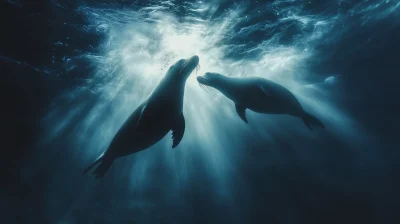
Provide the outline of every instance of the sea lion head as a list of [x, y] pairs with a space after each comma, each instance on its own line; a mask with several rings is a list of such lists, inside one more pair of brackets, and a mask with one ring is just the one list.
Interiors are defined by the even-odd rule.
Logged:
[[175, 77], [186, 80], [196, 67], [198, 66], [199, 62], [199, 57], [196, 55], [193, 56], [187, 59], [181, 59], [179, 60], [170, 67], [167, 73], [168, 74], [172, 75]]
[[225, 76], [221, 74], [212, 72], [208, 72], [203, 75], [204, 76], [199, 76], [197, 77], [197, 81], [201, 84], [212, 87], [216, 87], [221, 80], [225, 78]]

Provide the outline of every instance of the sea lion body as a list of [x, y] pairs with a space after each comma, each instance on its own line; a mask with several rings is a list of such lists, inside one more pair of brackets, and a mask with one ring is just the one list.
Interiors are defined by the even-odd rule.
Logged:
[[175, 148], [180, 142], [183, 137], [185, 126], [185, 120], [182, 112], [183, 106], [184, 90], [187, 79], [191, 73], [197, 66], [199, 62], [198, 56], [194, 56], [189, 59], [182, 59], [171, 66], [166, 74], [149, 96], [128, 118], [115, 135], [107, 149], [97, 160], [84, 171], [85, 173], [99, 163], [101, 164], [93, 171], [98, 178], [103, 176], [110, 167], [114, 159], [132, 154], [146, 149], [159, 141], [171, 130], [173, 141], [172, 147]]
[[208, 72], [203, 76], [199, 76], [197, 79], [200, 84], [206, 85], [215, 88], [235, 103], [236, 111], [243, 121], [247, 123], [246, 113], [245, 112], [247, 108], [255, 112], [267, 114], [286, 114], [301, 118], [309, 129], [312, 130], [312, 126], [318, 126], [324, 128], [324, 125], [318, 119], [306, 112], [293, 94], [286, 88], [279, 84], [267, 79], [259, 77], [231, 77], [222, 75], [218, 73], [212, 73]]

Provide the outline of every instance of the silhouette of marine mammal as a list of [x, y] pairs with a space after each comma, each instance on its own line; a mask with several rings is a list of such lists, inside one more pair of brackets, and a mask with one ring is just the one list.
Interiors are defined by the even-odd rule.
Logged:
[[294, 95], [286, 88], [272, 81], [259, 77], [230, 77], [217, 73], [206, 72], [204, 76], [198, 76], [197, 79], [200, 84], [206, 85], [215, 88], [235, 103], [236, 111], [242, 120], [247, 123], [246, 113], [246, 109], [249, 109], [255, 112], [267, 114], [286, 114], [301, 118], [309, 129], [312, 130], [312, 126], [318, 126], [324, 129], [324, 124], [315, 117], [304, 110]]
[[107, 150], [100, 155], [84, 172], [85, 173], [92, 169], [95, 165], [100, 164], [93, 172], [97, 178], [103, 177], [115, 159], [121, 157], [146, 149], [159, 141], [171, 130], [173, 142], [172, 148], [177, 147], [183, 137], [185, 129], [185, 120], [182, 112], [183, 106], [184, 90], [187, 78], [198, 65], [200, 59], [196, 55], [188, 59], [182, 59], [178, 61], [170, 67], [166, 74], [150, 95], [129, 117], [118, 131], [112, 140]]

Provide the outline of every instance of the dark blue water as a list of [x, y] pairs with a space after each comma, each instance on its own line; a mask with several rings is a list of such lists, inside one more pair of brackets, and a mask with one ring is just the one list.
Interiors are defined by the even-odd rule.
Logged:
[[[400, 2], [392, 0], [358, 1], [82, 1], [34, 1], [10, 0], [1, 2], [0, 68], [3, 80], [5, 129], [11, 136], [6, 136], [2, 154], [1, 214], [6, 223], [398, 223], [400, 157], [398, 139], [400, 120], [399, 82], [400, 68]], [[192, 74], [186, 85], [183, 111], [186, 119], [185, 135], [178, 148], [171, 150], [170, 134], [149, 149], [116, 161], [103, 179], [95, 180], [89, 175], [83, 176], [81, 171], [105, 150], [116, 132], [130, 114], [149, 94], [172, 63], [196, 54], [200, 57], [200, 68]], [[299, 119], [283, 115], [263, 115], [248, 111], [248, 126], [237, 115], [233, 103], [216, 91], [197, 85], [196, 76], [210, 71], [232, 76], [260, 76], [274, 81], [290, 89], [306, 109], [323, 121], [327, 129], [310, 132]]]

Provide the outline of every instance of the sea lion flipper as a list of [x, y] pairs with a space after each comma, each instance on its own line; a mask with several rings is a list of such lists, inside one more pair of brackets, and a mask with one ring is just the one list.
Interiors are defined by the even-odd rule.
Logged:
[[179, 144], [183, 137], [185, 129], [185, 119], [183, 114], [182, 112], [178, 119], [175, 121], [171, 130], [172, 130], [172, 137], [173, 143], [172, 148], [175, 148]]
[[246, 107], [240, 106], [242, 105], [235, 104], [235, 107], [238, 114], [242, 120], [246, 123], [248, 123], [246, 116]]

